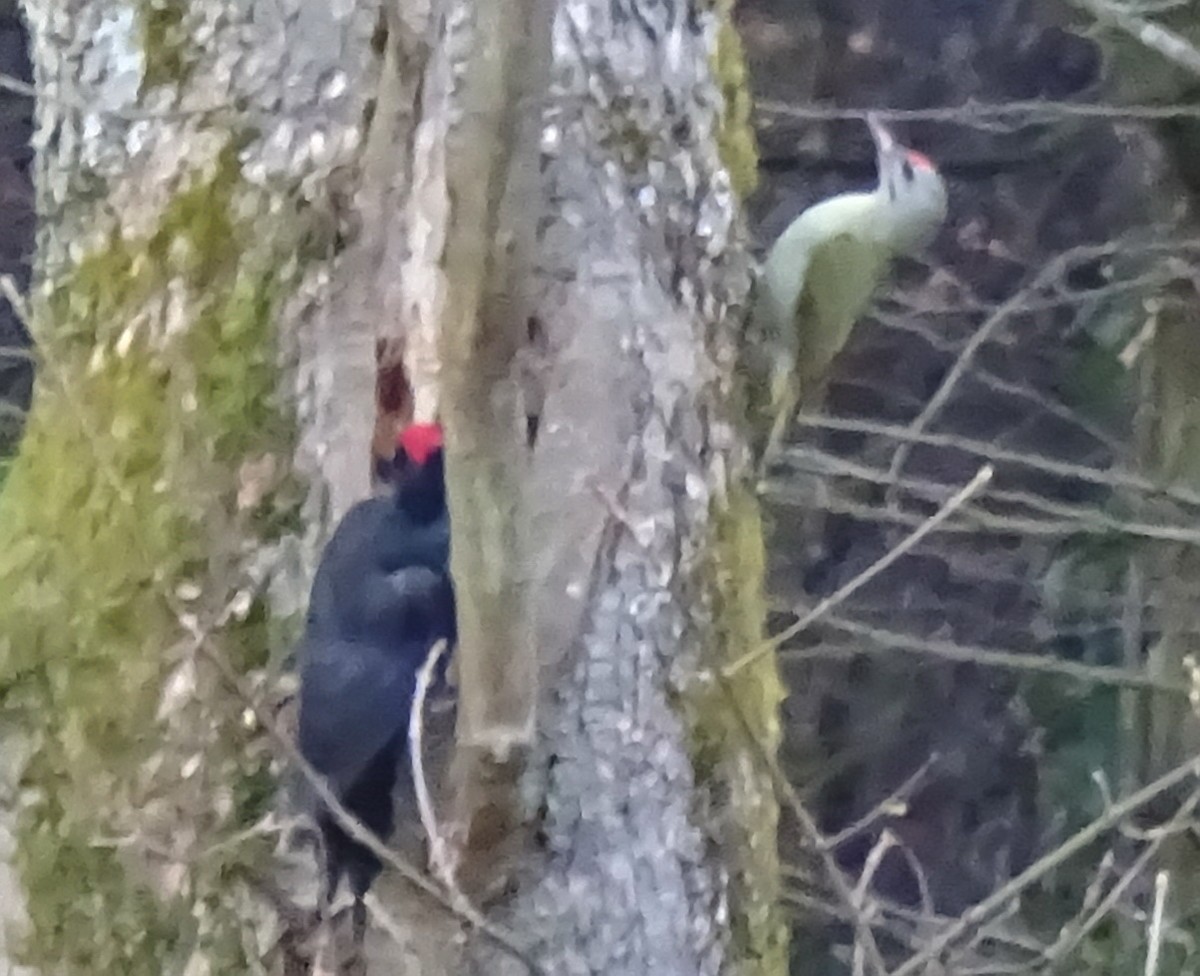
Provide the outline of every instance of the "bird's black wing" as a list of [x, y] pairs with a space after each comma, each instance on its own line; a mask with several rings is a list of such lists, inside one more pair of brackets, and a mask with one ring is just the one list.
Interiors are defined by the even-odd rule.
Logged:
[[356, 635], [344, 624], [357, 620], [361, 580], [369, 574], [373, 561], [370, 554], [375, 540], [384, 534], [388, 520], [395, 507], [389, 499], [371, 498], [352, 506], [341, 519], [323, 550], [312, 585], [307, 616], [308, 634], [313, 637], [321, 636], [333, 639]]
[[[412, 599], [443, 585], [438, 578], [446, 573], [449, 554], [449, 530], [445, 521], [428, 525], [413, 524], [391, 499], [376, 498], [359, 503], [347, 512], [323, 552], [310, 595], [307, 625], [309, 637], [333, 640], [402, 636], [406, 629], [396, 622], [411, 604]], [[396, 577], [405, 580], [398, 587]]]
[[406, 734], [415, 682], [416, 665], [423, 658], [421, 648], [387, 648], [364, 642], [322, 640], [307, 642], [301, 676], [299, 742], [300, 752], [317, 771], [327, 777], [336, 794], [342, 795], [353, 785], [366, 767], [399, 734]]
[[425, 653], [438, 639], [445, 639], [453, 646], [457, 637], [454, 589], [448, 574], [421, 567], [411, 567], [391, 574], [387, 578], [396, 604], [385, 612], [391, 613], [391, 621], [401, 621], [401, 631], [406, 641], [425, 643]]
[[399, 599], [414, 601], [429, 600], [441, 587], [444, 574], [423, 566], [413, 566], [390, 573], [387, 577], [392, 592]]
[[412, 521], [399, 509], [394, 506], [378, 536], [373, 540], [371, 556], [376, 566], [387, 574], [410, 567], [421, 566], [440, 572], [446, 572], [449, 564], [450, 530], [448, 520], [444, 518], [425, 523]]

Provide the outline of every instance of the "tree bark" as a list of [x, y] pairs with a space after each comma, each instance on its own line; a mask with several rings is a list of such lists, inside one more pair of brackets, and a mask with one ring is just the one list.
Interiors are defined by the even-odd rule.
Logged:
[[[418, 420], [448, 391], [507, 383], [502, 412], [440, 402], [450, 433], [452, 519], [469, 526], [471, 505], [496, 504], [478, 536], [493, 548], [454, 556], [463, 594], [523, 592], [517, 606], [478, 613], [467, 708], [504, 661], [533, 661], [520, 635], [532, 633], [538, 671], [502, 668], [510, 703], [481, 724], [524, 726], [537, 696], [522, 793], [535, 840], [515, 865], [516, 895], [493, 906], [549, 972], [782, 973], [786, 941], [777, 906], [776, 807], [760, 758], [774, 753], [779, 692], [773, 661], [719, 677], [762, 637], [762, 535], [745, 463], [733, 368], [749, 275], [735, 197], [717, 148], [748, 143], [723, 126], [719, 81], [712, 75], [725, 14], [672, 3], [569, 0], [558, 5], [546, 128], [522, 126], [514, 158], [530, 159], [541, 139], [536, 277], [541, 394], [515, 384], [527, 374], [526, 318], [488, 305], [514, 264], [491, 220], [483, 227], [484, 269], [467, 298], [450, 291], [471, 231], [445, 150], [472, 129], [454, 126], [463, 7], [271, 3], [28, 3], [39, 80], [39, 209], [43, 220], [32, 323], [47, 360], [27, 437], [0, 504], [0, 681], [34, 748], [16, 813], [34, 961], [61, 973], [239, 971], [265, 955], [276, 968], [295, 947], [258, 891], [275, 864], [270, 821], [263, 819], [279, 765], [258, 722], [277, 697], [288, 622], [302, 607], [318, 543], [332, 520], [367, 492], [379, 340], [402, 340]], [[446, 918], [386, 878], [376, 893], [416, 944], [371, 951], [376, 966], [424, 954], [426, 972], [453, 971]], [[482, 972], [524, 965], [484, 942], [471, 946]], [[500, 621], [510, 657], [488, 659], [488, 621]], [[539, 403], [536, 441], [525, 447], [520, 405]], [[529, 561], [504, 561], [494, 543], [524, 540]], [[506, 441], [479, 437], [489, 421], [505, 426]]]
[[[742, 483], [746, 458], [735, 405], [738, 313], [749, 281], [734, 193], [716, 147], [723, 104], [711, 69], [721, 20], [683, 5], [580, 1], [561, 4], [555, 28], [555, 83], [546, 133], [545, 198], [554, 202], [539, 245], [547, 286], [537, 311], [546, 335], [545, 396], [526, 483], [531, 517], [536, 632], [544, 683], [529, 774], [542, 805], [537, 825], [539, 847], [521, 859], [516, 896], [500, 913], [513, 930], [536, 939], [536, 956], [549, 972], [653, 973], [782, 972], [785, 940], [773, 907], [775, 802], [754, 750], [720, 687], [719, 668], [762, 636], [761, 535], [756, 504]], [[776, 746], [779, 687], [771, 661], [739, 679], [734, 698], [769, 754]]]
[[[338, 187], [356, 162], [372, 80], [375, 10], [341, 3], [102, 3], [26, 3], [38, 89], [36, 173], [40, 227], [31, 322], [44, 361], [24, 441], [0, 500], [0, 677], [7, 722], [19, 723], [32, 748], [14, 802], [16, 853], [28, 918], [23, 957], [49, 971], [148, 973], [243, 970], [263, 952], [272, 957], [273, 913], [245, 881], [271, 871], [271, 832], [262, 830], [278, 766], [247, 710], [277, 696], [276, 650], [286, 651], [289, 616], [303, 607], [307, 577], [328, 518], [367, 491], [375, 322], [338, 320], [327, 311], [346, 266], [334, 260], [348, 228]], [[212, 656], [227, 662], [254, 696], [231, 693]], [[265, 945], [244, 938], [257, 928]]]

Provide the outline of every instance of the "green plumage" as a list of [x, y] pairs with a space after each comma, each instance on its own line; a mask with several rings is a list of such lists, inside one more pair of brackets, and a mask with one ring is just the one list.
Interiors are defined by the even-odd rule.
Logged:
[[758, 416], [759, 428], [769, 431], [763, 453], [764, 459], [774, 452], [799, 406], [812, 411], [823, 403], [832, 363], [846, 343], [855, 323], [868, 309], [895, 256], [914, 252], [934, 234], [945, 218], [947, 207], [945, 185], [927, 159], [895, 143], [888, 132], [872, 119], [871, 127], [879, 152], [880, 183], [874, 191], [843, 194], [817, 204], [802, 213], [775, 242], [765, 261], [752, 312], [755, 329], [772, 360], [765, 371], [768, 386], [764, 416]]

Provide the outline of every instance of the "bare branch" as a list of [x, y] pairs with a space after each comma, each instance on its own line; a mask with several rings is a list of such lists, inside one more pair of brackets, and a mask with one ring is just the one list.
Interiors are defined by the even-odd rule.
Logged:
[[804, 121], [864, 121], [868, 115], [874, 113], [884, 120], [894, 122], [947, 122], [983, 128], [993, 128], [998, 122], [1010, 125], [1042, 123], [1067, 118], [1132, 119], [1155, 120], [1200, 117], [1200, 106], [1188, 104], [1156, 105], [1122, 105], [1034, 100], [991, 103], [968, 100], [961, 105], [914, 109], [874, 108], [845, 108], [812, 104], [795, 104], [770, 100], [756, 102], [756, 111], [775, 117], [783, 116]]
[[778, 649], [783, 643], [802, 632], [880, 573], [887, 569], [947, 519], [973, 496], [983, 489], [992, 478], [994, 471], [991, 465], [984, 465], [966, 485], [956, 493], [933, 515], [887, 553], [805, 614], [801, 619], [756, 649], [749, 652], [725, 667], [722, 673], [728, 678], [763, 655]]
[[36, 98], [38, 94], [36, 86], [11, 75], [0, 73], [0, 91], [6, 92], [31, 99]]
[[[1105, 864], [1111, 867], [1112, 853], [1107, 852], [1096, 877], [1086, 892], [1080, 913], [1062, 929], [1054, 943], [1046, 948], [1042, 955], [1046, 962], [1052, 967], [1070, 954], [1088, 934], [1110, 915], [1117, 903], [1157, 855], [1170, 832], [1163, 830], [1150, 841], [1101, 899], [1099, 894], [1106, 872]], [[1192, 815], [1200, 799], [1200, 793], [1193, 792], [1168, 823], [1167, 827], [1174, 825], [1182, 826]]]
[[256, 697], [243, 688], [240, 676], [208, 636], [200, 641], [199, 651], [216, 669], [225, 683], [251, 711], [256, 719], [287, 758], [301, 773], [341, 829], [383, 862], [394, 869], [409, 883], [432, 898], [444, 908], [467, 922], [521, 962], [532, 972], [541, 974], [541, 968], [516, 941], [511, 934], [490, 922], [470, 906], [462, 903], [433, 883], [417, 868], [386, 846], [346, 809], [321, 775], [307, 762], [297, 747], [279, 728], [273, 717], [265, 712]]
[[435, 876], [446, 886], [452, 897], [465, 900], [455, 881], [456, 864], [452, 852], [448, 849], [445, 837], [439, 827], [433, 802], [429, 791], [424, 769], [423, 738], [425, 703], [435, 668], [447, 648], [447, 642], [443, 639], [435, 642], [418, 673], [408, 727], [410, 762], [420, 817], [429, 845], [429, 860]]
[[1159, 871], [1155, 878], [1153, 910], [1147, 936], [1148, 947], [1144, 972], [1144, 976], [1157, 976], [1163, 929], [1163, 920], [1169, 880], [1169, 874], [1165, 871]]
[[[1200, 506], [1200, 493], [1175, 485], [1159, 484], [1121, 468], [1106, 469], [1060, 461], [1040, 455], [1000, 448], [986, 442], [956, 435], [912, 431], [909, 427], [853, 418], [801, 414], [798, 419], [802, 424], [822, 429], [851, 431], [895, 438], [901, 441], [960, 450], [995, 464], [1009, 463], [1027, 467], [1061, 477], [1075, 479], [1094, 484], [1126, 489], [1169, 498], [1193, 506]], [[792, 449], [782, 453], [785, 459], [803, 453]]]
[[921, 950], [892, 972], [891, 976], [914, 976], [923, 971], [927, 964], [937, 959], [962, 936], [994, 914], [1051, 871], [1087, 847], [1133, 813], [1175, 787], [1200, 774], [1200, 758], [1195, 758], [1179, 765], [1111, 807], [1057, 848], [1043, 856], [992, 894], [963, 913], [952, 925], [928, 942]]
[[794, 661], [815, 660], [832, 657], [853, 657], [899, 651], [992, 668], [1065, 677], [1083, 683], [1127, 688], [1177, 696], [1188, 696], [1191, 684], [1184, 680], [1174, 682], [1123, 668], [1083, 664], [1054, 657], [992, 649], [950, 641], [922, 638], [871, 626], [840, 617], [827, 615], [822, 622], [825, 626], [871, 640], [876, 646], [856, 645], [850, 648], [815, 648], [782, 651], [783, 658]]
[[[1016, 292], [998, 307], [980, 326], [965, 345], [933, 396], [909, 426], [910, 435], [919, 435], [940, 412], [965, 374], [978, 350], [1010, 319], [1032, 294], [1062, 273], [1066, 263], [1063, 256], [1059, 256], [1039, 272], [1030, 283]], [[893, 481], [898, 478], [911, 452], [911, 441], [898, 445], [889, 469], [889, 476]]]
[[[975, 504], [965, 506], [959, 514], [961, 520], [1001, 532], [1031, 535], [1056, 535], [1078, 533], [1108, 534], [1117, 533], [1190, 545], [1200, 545], [1200, 530], [1181, 524], [1176, 525], [1132, 521], [1113, 517], [1098, 507], [1068, 504], [1029, 492], [994, 489], [988, 493], [987, 501], [1025, 507], [1059, 517], [1055, 519], [1031, 518], [999, 513]], [[801, 451], [792, 452], [787, 459], [788, 468], [818, 474], [844, 476], [876, 484], [893, 484], [913, 494], [937, 501], [948, 493], [949, 487], [943, 483], [925, 479], [901, 478], [892, 482], [888, 472], [806, 447]], [[772, 479], [764, 488], [772, 499], [787, 504], [809, 505], [814, 504], [808, 494], [796, 495], [785, 481]], [[919, 524], [919, 518], [910, 515], [902, 524]], [[972, 525], [962, 525], [963, 531], [971, 531]]]
[[828, 849], [836, 849], [850, 839], [866, 831], [878, 820], [885, 817], [895, 816], [897, 807], [903, 807], [908, 799], [924, 781], [931, 767], [937, 763], [939, 756], [935, 753], [925, 760], [916, 771], [864, 816], [836, 833], [825, 838], [822, 843]]
[[717, 676], [729, 707], [741, 726], [757, 760], [769, 774], [776, 794], [786, 803], [806, 840], [820, 859], [826, 877], [856, 933], [856, 946], [860, 947], [866, 960], [878, 976], [887, 976], [887, 967], [875, 939], [868, 914], [861, 910], [858, 898], [845, 877], [832, 849], [825, 844], [825, 839], [816, 820], [808, 810], [794, 786], [781, 770], [777, 758], [767, 749], [748, 720], [739, 700], [732, 690], [727, 677]]
[[1155, 51], [1171, 62], [1195, 75], [1200, 75], [1200, 51], [1183, 36], [1167, 28], [1138, 16], [1131, 12], [1127, 5], [1115, 3], [1110, 0], [1071, 0], [1074, 5], [1089, 12], [1101, 23], [1117, 27], [1148, 48]]

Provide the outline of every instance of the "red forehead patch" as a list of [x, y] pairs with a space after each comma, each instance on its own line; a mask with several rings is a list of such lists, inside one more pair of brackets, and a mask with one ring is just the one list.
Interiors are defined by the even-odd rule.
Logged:
[[397, 446], [402, 449], [410, 459], [419, 465], [425, 464], [431, 454], [443, 447], [443, 433], [439, 424], [413, 424], [404, 429], [397, 438]]
[[916, 150], [908, 149], [906, 155], [908, 160], [914, 167], [927, 169], [932, 171], [937, 169], [930, 158]]

